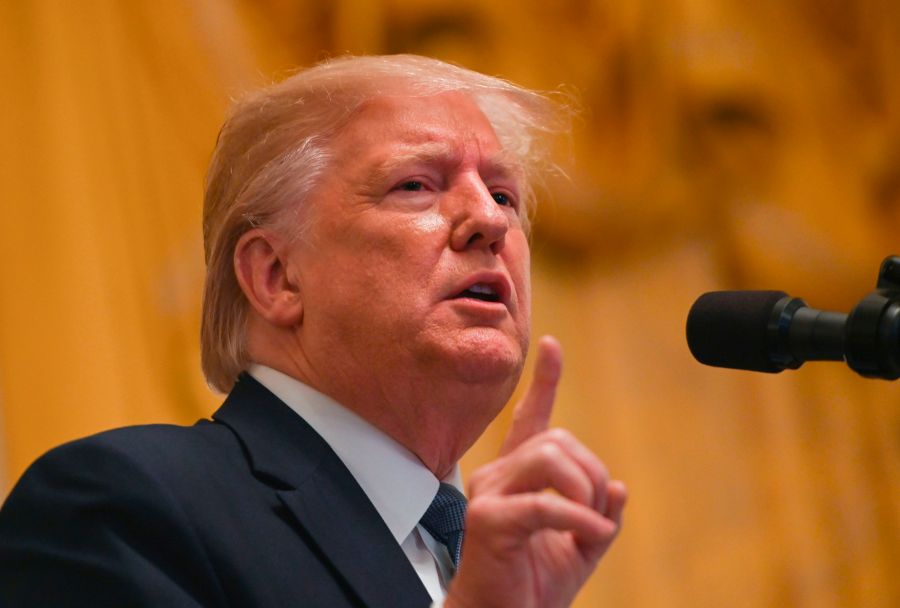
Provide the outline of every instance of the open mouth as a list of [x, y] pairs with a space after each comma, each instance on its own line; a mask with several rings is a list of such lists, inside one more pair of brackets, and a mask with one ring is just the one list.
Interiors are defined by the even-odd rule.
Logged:
[[463, 291], [455, 297], [455, 299], [468, 298], [488, 302], [500, 303], [502, 300], [500, 295], [494, 287], [485, 283], [477, 283]]

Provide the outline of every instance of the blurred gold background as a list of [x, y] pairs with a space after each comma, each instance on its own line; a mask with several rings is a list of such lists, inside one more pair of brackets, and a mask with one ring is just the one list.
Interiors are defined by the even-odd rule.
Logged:
[[[573, 139], [571, 181], [557, 183], [539, 211], [534, 242], [536, 334], [554, 333], [564, 344], [568, 360], [554, 422], [577, 432], [630, 487], [631, 501], [623, 534], [578, 600], [578, 607], [900, 606], [900, 384], [860, 379], [841, 364], [816, 364], [773, 377], [705, 368], [692, 361], [682, 337], [686, 312], [700, 292], [729, 288], [780, 288], [820, 308], [847, 311], [874, 285], [880, 259], [900, 250], [900, 5], [890, 0], [606, 0], [334, 0], [83, 0], [0, 0], [0, 201], [2, 284], [0, 303], [0, 488], [7, 489], [35, 457], [60, 442], [119, 425], [149, 422], [189, 423], [212, 412], [219, 400], [200, 378], [197, 340], [202, 257], [199, 217], [204, 170], [230, 97], [334, 54], [414, 52], [442, 58], [544, 90], [566, 83], [577, 89], [586, 110]], [[502, 416], [467, 458], [466, 470], [493, 456], [508, 421]]]

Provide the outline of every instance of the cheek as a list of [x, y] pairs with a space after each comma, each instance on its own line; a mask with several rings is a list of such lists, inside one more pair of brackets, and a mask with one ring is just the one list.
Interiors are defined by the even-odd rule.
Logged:
[[443, 234], [447, 231], [446, 227], [447, 223], [446, 219], [438, 213], [429, 213], [416, 216], [409, 221], [409, 229], [415, 232], [425, 235], [438, 235]]
[[447, 235], [446, 223], [440, 215], [436, 214], [418, 214], [411, 217], [401, 216], [386, 222], [377, 230], [368, 231], [363, 235], [368, 258], [381, 266], [380, 271], [390, 275], [389, 280], [410, 281], [419, 287], [433, 274], [447, 243]]
[[402, 213], [380, 212], [380, 216], [371, 220], [339, 229], [338, 238], [343, 239], [349, 248], [370, 250], [374, 254], [381, 254], [386, 257], [408, 256], [424, 249], [431, 249], [444, 246], [448, 233], [447, 220], [438, 213]]
[[402, 308], [416, 303], [419, 296], [427, 296], [440, 263], [442, 254], [446, 246], [446, 223], [436, 214], [419, 214], [415, 216], [395, 215], [378, 222], [342, 235], [340, 266], [346, 271], [349, 265], [354, 276], [353, 283], [365, 282], [371, 291], [373, 300], [377, 297]]
[[506, 266], [515, 285], [518, 298], [522, 307], [528, 309], [530, 304], [531, 294], [530, 269], [530, 252], [527, 240], [522, 233], [517, 232], [509, 235], [506, 249], [504, 251]]

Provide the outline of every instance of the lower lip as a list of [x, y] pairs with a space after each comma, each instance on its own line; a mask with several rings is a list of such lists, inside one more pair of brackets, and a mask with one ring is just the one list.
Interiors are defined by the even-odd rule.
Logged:
[[470, 298], [456, 298], [449, 301], [456, 308], [471, 314], [476, 314], [484, 316], [488, 316], [505, 317], [508, 312], [506, 305], [501, 302], [492, 302]]

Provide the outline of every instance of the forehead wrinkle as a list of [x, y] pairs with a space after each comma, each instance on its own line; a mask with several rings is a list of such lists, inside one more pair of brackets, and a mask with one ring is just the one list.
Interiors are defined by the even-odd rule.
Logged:
[[445, 141], [433, 141], [419, 144], [401, 146], [400, 150], [392, 150], [390, 155], [376, 164], [370, 173], [368, 180], [372, 185], [376, 185], [388, 178], [398, 169], [406, 165], [423, 164], [429, 165], [434, 164], [445, 166], [454, 166], [462, 163], [462, 155], [458, 147], [452, 145]]
[[440, 141], [431, 141], [415, 144], [408, 144], [401, 147], [399, 152], [395, 152], [384, 164], [389, 167], [411, 162], [434, 163], [449, 165], [456, 165], [461, 163], [464, 155], [461, 147], [445, 140]]

